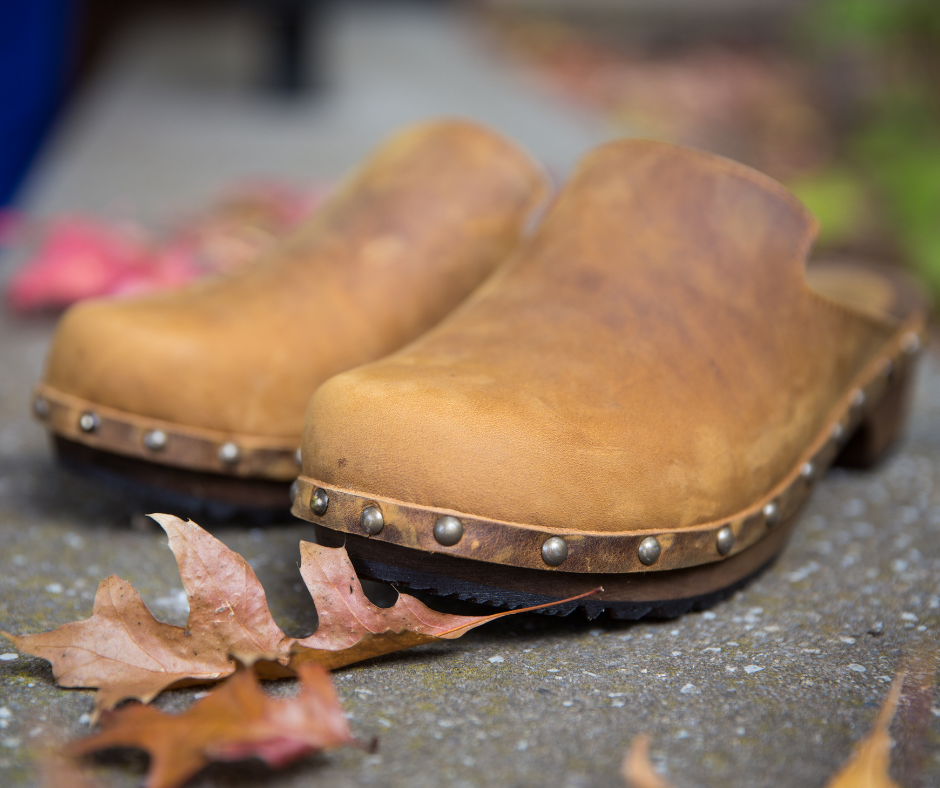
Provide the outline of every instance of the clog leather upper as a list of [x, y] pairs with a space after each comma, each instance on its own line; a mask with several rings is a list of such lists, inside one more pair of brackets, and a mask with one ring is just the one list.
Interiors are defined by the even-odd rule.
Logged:
[[304, 475], [323, 483], [371, 495], [489, 518], [571, 531], [678, 528], [730, 516], [759, 500], [788, 472], [828, 419], [853, 378], [892, 333], [891, 321], [841, 306], [809, 289], [804, 278], [805, 261], [816, 233], [815, 221], [795, 198], [772, 180], [722, 158], [656, 142], [627, 140], [601, 147], [586, 157], [548, 214], [537, 234], [446, 321], [394, 355], [332, 378], [317, 390], [308, 407], [303, 446]]
[[434, 325], [471, 292], [509, 252], [547, 188], [541, 168], [512, 144], [473, 123], [445, 121], [420, 125], [396, 136], [373, 156], [306, 225], [268, 257], [231, 276], [198, 283], [180, 291], [140, 298], [87, 302], [70, 310], [61, 321], [48, 358], [44, 383], [54, 390], [129, 414], [228, 433], [290, 438], [299, 436], [307, 399], [319, 383], [336, 373], [391, 352]]

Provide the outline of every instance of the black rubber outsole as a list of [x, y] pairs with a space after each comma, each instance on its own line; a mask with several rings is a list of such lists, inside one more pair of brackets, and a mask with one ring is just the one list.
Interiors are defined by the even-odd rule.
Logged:
[[[505, 609], [514, 609], [546, 605], [539, 613], [566, 616], [578, 611], [591, 620], [603, 614], [615, 619], [674, 618], [692, 610], [705, 609], [719, 602], [750, 582], [775, 560], [788, 535], [789, 528], [782, 524], [780, 531], [765, 549], [739, 557], [736, 564], [724, 566], [721, 562], [701, 568], [622, 575], [587, 575], [512, 568], [448, 556], [441, 556], [381, 543], [315, 526], [318, 542], [329, 547], [344, 546], [358, 574], [362, 577], [394, 585], [422, 597], [434, 595], [431, 600], [452, 600]], [[606, 584], [606, 593], [567, 602], [561, 601]], [[619, 594], [627, 599], [609, 598]]]
[[151, 511], [167, 511], [199, 521], [224, 522], [243, 520], [255, 525], [265, 525], [275, 522], [290, 522], [294, 519], [290, 513], [290, 483], [240, 478], [174, 468], [97, 450], [54, 435], [53, 446], [59, 464], [67, 470], [125, 492]]
[[[451, 599], [473, 603], [482, 607], [494, 607], [511, 610], [549, 604], [555, 600], [544, 595], [514, 592], [474, 583], [456, 582], [450, 579], [427, 574], [414, 576], [387, 566], [392, 571], [383, 571], [371, 563], [368, 568], [355, 562], [356, 571], [378, 581], [404, 588], [433, 606], [435, 601]], [[758, 577], [776, 560], [772, 559], [750, 575], [720, 590], [695, 596], [673, 600], [642, 602], [592, 602], [590, 598], [542, 608], [536, 613], [563, 617], [578, 613], [592, 621], [602, 615], [616, 620], [633, 621], [644, 619], [668, 620], [678, 618], [689, 612], [706, 610], [723, 601]]]

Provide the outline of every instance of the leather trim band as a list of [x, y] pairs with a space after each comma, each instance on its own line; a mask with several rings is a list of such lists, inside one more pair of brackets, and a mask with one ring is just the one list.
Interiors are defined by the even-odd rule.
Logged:
[[[720, 561], [752, 547], [798, 511], [816, 482], [831, 465], [857, 427], [873, 413], [894, 385], [903, 385], [909, 375], [913, 358], [926, 338], [923, 318], [919, 317], [903, 326], [852, 382], [825, 425], [792, 470], [772, 491], [745, 511], [719, 521], [673, 530], [639, 530], [619, 532], [569, 531], [489, 519], [452, 510], [418, 505], [359, 491], [340, 488], [300, 475], [294, 488], [293, 514], [320, 526], [418, 550], [515, 567], [578, 573], [615, 573], [668, 571]], [[445, 515], [460, 519], [463, 535], [453, 546], [444, 546], [434, 537], [434, 525]], [[548, 565], [542, 557], [542, 545], [552, 537], [561, 537], [567, 543], [567, 557], [557, 566]], [[369, 536], [360, 523], [361, 512], [370, 505], [381, 511], [385, 523], [380, 532]], [[651, 536], [659, 542], [660, 554], [652, 565], [642, 563], [639, 556], [640, 544]], [[325, 491], [328, 503], [321, 515], [311, 509], [317, 491]]]
[[45, 384], [40, 384], [34, 389], [32, 410], [35, 418], [54, 434], [95, 449], [166, 465], [198, 471], [242, 477], [254, 477], [290, 482], [299, 471], [297, 441], [217, 432], [144, 417], [103, 406], [59, 391]]

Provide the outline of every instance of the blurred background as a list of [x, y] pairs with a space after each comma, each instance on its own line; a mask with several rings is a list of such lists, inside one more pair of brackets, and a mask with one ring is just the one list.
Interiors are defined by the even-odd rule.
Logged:
[[822, 221], [821, 251], [861, 254], [910, 266], [940, 293], [940, 1], [925, 0], [372, 0], [0, 0], [0, 244], [7, 249], [0, 262], [8, 306], [20, 311], [57, 309], [87, 295], [171, 286], [198, 275], [238, 265], [312, 211], [334, 181], [392, 129], [434, 115], [463, 115], [490, 124], [526, 146], [561, 180], [584, 150], [614, 136], [637, 135], [679, 142], [727, 155], [768, 173], [794, 190]]

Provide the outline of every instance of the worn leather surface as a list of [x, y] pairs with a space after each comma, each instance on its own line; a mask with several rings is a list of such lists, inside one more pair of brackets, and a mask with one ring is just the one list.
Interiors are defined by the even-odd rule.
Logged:
[[650, 141], [619, 141], [596, 150], [583, 161], [532, 240], [445, 322], [393, 356], [332, 378], [317, 390], [308, 408], [304, 439], [304, 475], [338, 487], [490, 518], [577, 532], [676, 528], [729, 517], [755, 503], [788, 474], [846, 392], [851, 380], [891, 336], [894, 323], [829, 301], [808, 288], [802, 271], [816, 231], [814, 220], [794, 198], [769, 178], [718, 157]]
[[87, 302], [68, 311], [61, 321], [48, 357], [45, 382], [59, 391], [128, 413], [239, 435], [299, 438], [305, 406], [315, 387], [331, 375], [390, 353], [434, 325], [471, 292], [510, 251], [547, 189], [542, 171], [526, 154], [492, 132], [467, 122], [445, 121], [420, 125], [391, 138], [344, 184], [322, 210], [270, 256], [232, 276], [199, 283], [177, 292], [128, 300]]

